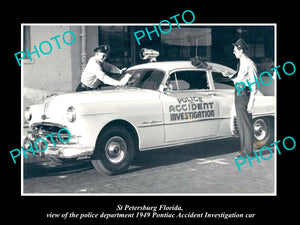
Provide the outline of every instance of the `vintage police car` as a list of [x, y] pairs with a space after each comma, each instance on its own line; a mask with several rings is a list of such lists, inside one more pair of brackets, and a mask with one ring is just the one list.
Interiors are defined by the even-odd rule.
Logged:
[[[69, 159], [75, 159], [90, 158], [95, 169], [102, 173], [111, 175], [121, 173], [127, 170], [132, 161], [136, 151], [141, 151], [189, 144], [204, 141], [232, 137], [238, 135], [235, 116], [234, 97], [234, 89], [232, 81], [220, 74], [223, 69], [233, 73], [233, 70], [225, 66], [213, 63], [207, 63], [205, 67], [200, 68], [193, 66], [190, 61], [173, 61], [169, 62], [151, 62], [130, 67], [126, 72], [133, 74], [126, 87], [107, 90], [91, 91], [54, 95], [47, 98], [43, 104], [28, 106], [25, 111], [25, 119], [29, 121], [29, 130], [23, 146], [28, 146], [29, 141], [33, 144], [36, 139], [44, 137], [63, 128], [67, 128], [71, 134], [71, 140], [65, 143], [59, 142], [54, 135], [55, 147], [48, 136], [48, 150], [39, 154], [55, 161], [65, 161]], [[264, 96], [259, 90], [256, 97], [253, 115], [254, 134], [256, 147], [263, 146], [272, 141], [274, 132], [275, 100], [273, 96]]]

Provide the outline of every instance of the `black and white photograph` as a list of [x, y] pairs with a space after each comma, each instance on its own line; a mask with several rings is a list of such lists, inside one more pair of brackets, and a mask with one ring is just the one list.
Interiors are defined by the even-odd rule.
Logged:
[[[276, 55], [275, 40], [276, 26], [272, 24], [227, 25], [175, 24], [171, 26], [109, 24], [89, 25], [23, 24], [24, 50], [18, 54], [18, 60], [22, 63], [24, 124], [23, 135], [23, 194], [30, 194], [171, 194], [261, 194], [272, 195], [276, 194], [276, 168], [274, 148], [259, 149], [274, 142], [276, 111], [274, 84], [277, 78], [271, 73]], [[234, 91], [236, 83], [242, 83], [243, 78], [245, 87], [236, 89], [244, 95]], [[240, 46], [242, 58], [235, 57], [235, 47]], [[243, 74], [236, 75], [240, 80], [229, 77], [243, 70]], [[254, 104], [249, 114], [247, 110], [248, 102]], [[253, 69], [248, 71], [248, 61], [253, 62]], [[244, 65], [245, 69], [236, 70], [237, 64]], [[254, 99], [243, 102], [247, 95]], [[271, 71], [266, 75], [258, 76], [264, 71]], [[242, 103], [237, 103], [235, 99], [242, 99]], [[245, 119], [250, 114], [250, 122]], [[251, 77], [257, 77], [255, 82]]]
[[[294, 42], [296, 30], [290, 22], [289, 26], [277, 19], [238, 19], [229, 13], [230, 20], [204, 19], [199, 9], [188, 7], [173, 7], [167, 12], [147, 15], [147, 19], [139, 19], [143, 13], [125, 14], [127, 19], [96, 15], [81, 20], [74, 15], [65, 20], [61, 17], [36, 20], [29, 16], [16, 20], [14, 36], [18, 44], [9, 49], [9, 67], [13, 67], [16, 73], [10, 82], [2, 85], [15, 84], [19, 86], [8, 104], [15, 105], [15, 109], [7, 112], [8, 118], [15, 118], [9, 127], [12, 131], [5, 148], [10, 182], [10, 195], [28, 217], [40, 224], [148, 224], [152, 223], [181, 224], [257, 224], [273, 215], [272, 219], [288, 217], [286, 213], [290, 208], [281, 209], [293, 192], [285, 191], [294, 186], [291, 174], [295, 174], [296, 134], [289, 126], [296, 126], [296, 120], [292, 120], [292, 107], [296, 107], [295, 102], [297, 59], [287, 51], [297, 52], [298, 43]], [[31, 215], [28, 207], [31, 201], [35, 215]]]

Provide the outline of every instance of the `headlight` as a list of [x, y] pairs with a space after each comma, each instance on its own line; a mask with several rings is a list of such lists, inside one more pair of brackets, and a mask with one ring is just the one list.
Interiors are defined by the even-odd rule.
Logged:
[[69, 122], [74, 122], [76, 119], [76, 112], [74, 108], [75, 107], [70, 106], [67, 110], [67, 112], [66, 116]]
[[30, 107], [28, 105], [25, 109], [24, 113], [24, 117], [25, 121], [30, 121], [32, 118], [32, 112]]

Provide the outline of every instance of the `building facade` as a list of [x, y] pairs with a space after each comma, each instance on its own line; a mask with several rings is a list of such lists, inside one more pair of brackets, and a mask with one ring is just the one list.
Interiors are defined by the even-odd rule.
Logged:
[[[274, 66], [274, 31], [275, 27], [273, 25], [261, 26], [210, 26], [199, 25], [175, 27], [167, 34], [160, 33], [159, 36], [155, 33], [151, 33], [151, 41], [147, 36], [141, 41], [141, 45], [138, 45], [134, 36], [134, 32], [147, 28], [153, 31], [153, 25], [149, 24], [140, 26], [104, 24], [96, 25], [40, 25], [31, 24], [29, 25], [23, 25], [23, 52], [26, 49], [33, 54], [30, 55], [31, 59], [27, 56], [22, 60], [23, 82], [24, 87], [52, 92], [71, 92], [75, 90], [80, 80], [81, 73], [90, 57], [94, 55], [93, 49], [97, 46], [103, 44], [108, 44], [111, 48], [111, 52], [107, 60], [120, 68], [132, 66], [143, 62], [139, 57], [139, 52], [141, 48], [151, 48], [159, 51], [160, 55], [157, 61], [180, 60], [188, 60], [192, 57], [196, 56], [200, 56], [205, 60], [223, 64], [234, 68], [237, 62], [232, 53], [233, 49], [231, 44], [241, 37], [247, 42], [250, 48], [250, 56], [257, 63], [259, 71], [263, 71]], [[51, 43], [52, 47], [51, 53], [37, 55], [34, 51], [43, 41], [47, 41]], [[76, 37], [75, 42], [70, 45], [63, 43], [62, 36], [66, 31], [71, 31]], [[42, 50], [48, 53], [46, 44], [45, 43]], [[56, 41], [60, 43], [60, 49], [56, 42]], [[67, 40], [67, 44], [73, 41]]]

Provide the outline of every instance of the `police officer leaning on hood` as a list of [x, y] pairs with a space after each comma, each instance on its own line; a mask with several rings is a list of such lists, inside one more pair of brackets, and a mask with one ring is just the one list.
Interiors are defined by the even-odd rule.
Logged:
[[[243, 39], [239, 39], [232, 45], [234, 46], [233, 53], [239, 61], [237, 72], [234, 74], [230, 74], [226, 71], [222, 71], [223, 76], [229, 77], [232, 81], [236, 84], [243, 81], [246, 86], [243, 90], [240, 90], [240, 96], [235, 88], [235, 105], [237, 122], [239, 131], [240, 141], [240, 151], [238, 157], [246, 157], [246, 153], [250, 156], [254, 156], [253, 148], [253, 144], [254, 134], [252, 120], [252, 113], [254, 105], [256, 90], [257, 92], [257, 87], [255, 83], [255, 77], [257, 77], [257, 71], [255, 63], [247, 56], [249, 49], [247, 45]], [[247, 79], [251, 87], [251, 92], [248, 86]], [[240, 86], [239, 89], [243, 89]]]
[[[88, 62], [84, 70], [81, 75], [81, 82], [76, 89], [76, 92], [85, 91], [96, 90], [101, 83], [114, 86], [123, 86], [127, 83], [131, 76], [130, 74], [126, 74], [120, 81], [113, 79], [110, 77], [103, 71], [101, 63], [106, 59], [108, 54], [111, 48], [107, 45], [102, 45], [100, 46], [99, 46], [94, 49], [95, 55], [96, 56], [91, 57]], [[124, 72], [124, 69], [120, 70]]]

